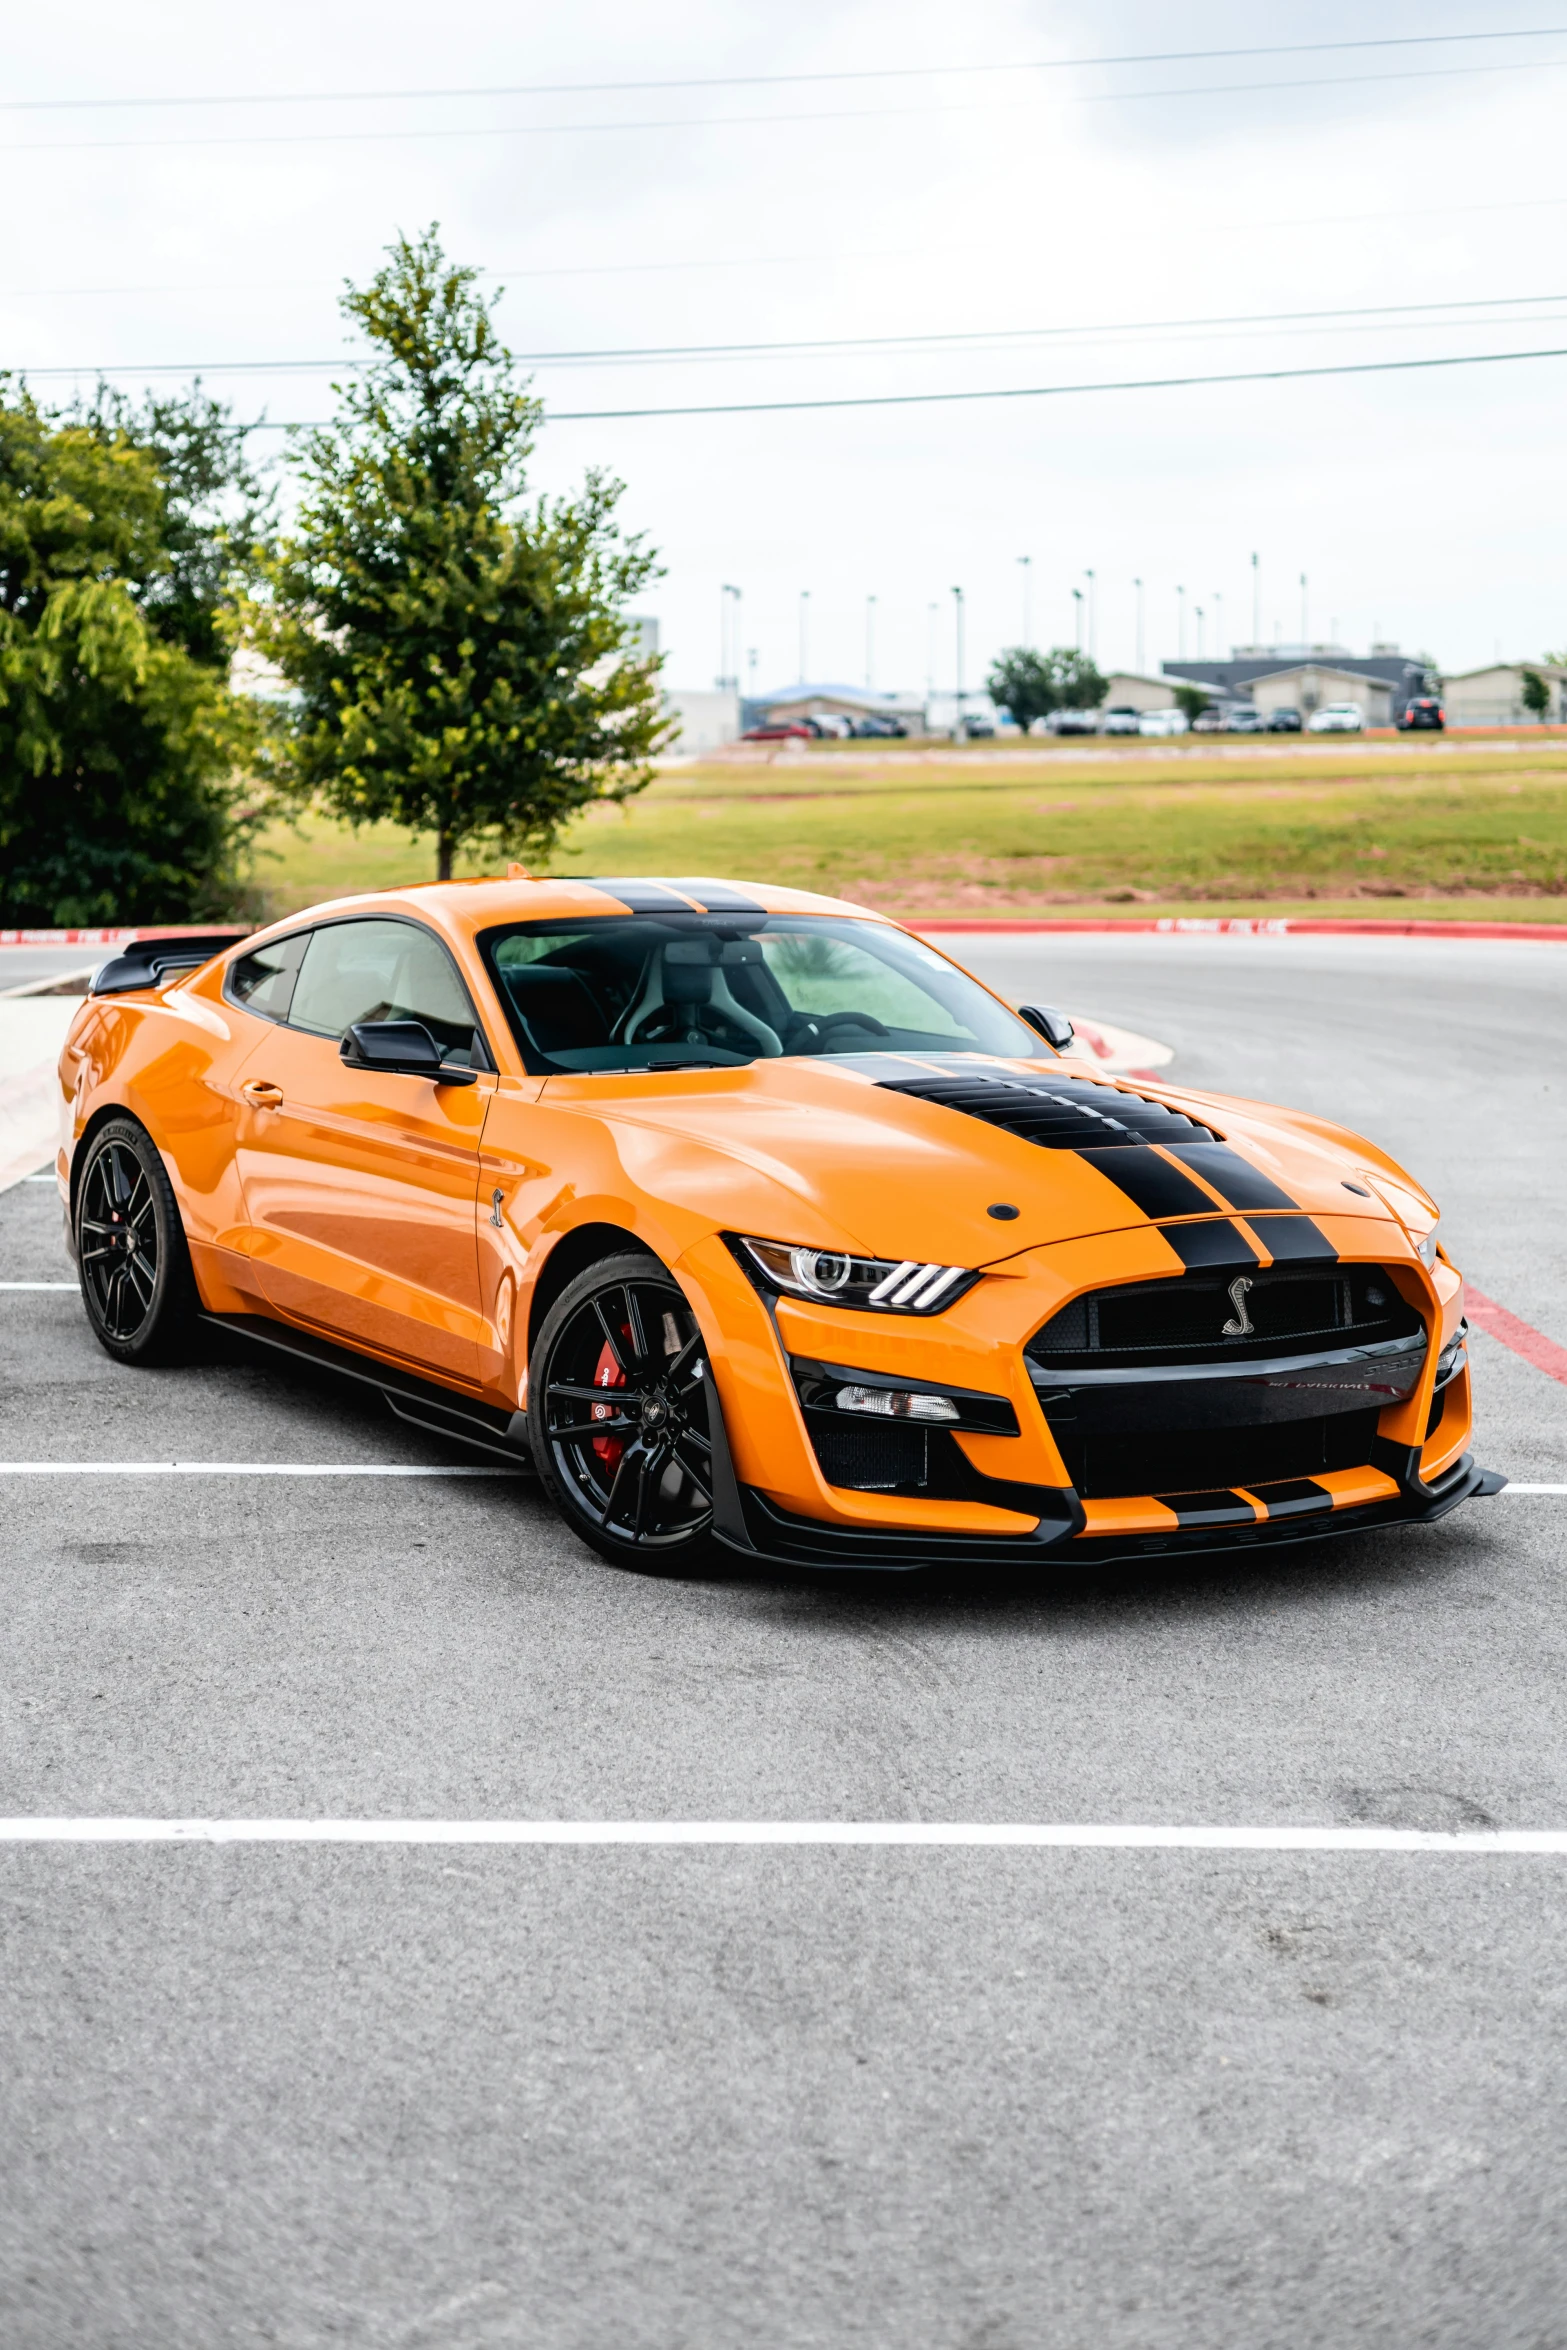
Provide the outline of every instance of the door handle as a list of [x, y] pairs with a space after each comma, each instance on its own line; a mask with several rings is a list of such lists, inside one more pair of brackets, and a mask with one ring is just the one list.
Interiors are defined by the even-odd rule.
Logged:
[[243, 1084], [240, 1089], [246, 1100], [253, 1106], [259, 1108], [275, 1108], [281, 1106], [284, 1098], [282, 1089], [269, 1081], [253, 1080]]

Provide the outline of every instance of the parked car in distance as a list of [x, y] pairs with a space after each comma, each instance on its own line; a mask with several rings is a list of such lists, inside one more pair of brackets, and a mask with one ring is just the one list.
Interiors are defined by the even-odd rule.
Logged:
[[1266, 730], [1266, 724], [1261, 713], [1254, 704], [1244, 703], [1231, 704], [1227, 713], [1228, 731], [1235, 733], [1258, 733]]
[[1097, 710], [1063, 708], [1048, 714], [1045, 723], [1047, 731], [1058, 736], [1075, 736], [1094, 735], [1099, 732], [1100, 714]]
[[1101, 731], [1107, 736], [1136, 736], [1139, 732], [1139, 714], [1136, 709], [1128, 705], [1109, 706], [1101, 712]]
[[851, 730], [855, 736], [862, 739], [906, 739], [908, 728], [902, 723], [890, 718], [872, 715], [867, 715], [855, 722]]
[[996, 733], [996, 727], [990, 718], [982, 714], [964, 715], [961, 724], [961, 733], [967, 739], [993, 739]]
[[1445, 731], [1445, 710], [1439, 698], [1432, 695], [1412, 697], [1400, 714], [1398, 725], [1401, 730], [1431, 729]]
[[1354, 701], [1323, 705], [1309, 718], [1307, 730], [1318, 733], [1347, 733], [1363, 731], [1365, 720], [1363, 707]]
[[804, 722], [810, 732], [818, 739], [849, 739], [854, 733], [854, 722], [845, 715], [834, 713], [815, 713], [806, 718]]
[[804, 724], [793, 722], [762, 723], [746, 731], [739, 739], [749, 742], [774, 742], [794, 739], [803, 741], [814, 739], [812, 730]]
[[1177, 736], [1189, 732], [1189, 723], [1184, 713], [1178, 707], [1141, 713], [1137, 730], [1141, 736]]
[[1302, 732], [1303, 724], [1301, 712], [1293, 706], [1278, 706], [1268, 716], [1266, 723], [1268, 732]]

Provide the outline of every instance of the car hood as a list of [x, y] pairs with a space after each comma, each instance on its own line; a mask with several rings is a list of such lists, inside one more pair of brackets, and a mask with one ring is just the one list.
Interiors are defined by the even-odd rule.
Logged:
[[[1194, 1216], [1351, 1215], [1396, 1221], [1366, 1172], [1366, 1156], [1311, 1121], [1293, 1127], [1289, 1114], [1166, 1086], [1114, 1084], [1048, 1064], [985, 1057], [883, 1055], [762, 1060], [731, 1069], [553, 1078], [543, 1091], [551, 1106], [588, 1113], [624, 1130], [624, 1142], [655, 1186], [683, 1189], [682, 1167], [712, 1151], [740, 1161], [800, 1202], [793, 1229], [768, 1235], [818, 1246], [845, 1245], [870, 1255], [982, 1266], [1037, 1246]], [[1073, 1142], [1047, 1148], [1000, 1120], [1042, 1114]]]

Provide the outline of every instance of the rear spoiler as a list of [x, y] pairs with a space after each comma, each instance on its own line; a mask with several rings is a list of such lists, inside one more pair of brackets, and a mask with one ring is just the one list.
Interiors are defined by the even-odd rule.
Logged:
[[245, 928], [203, 933], [178, 933], [140, 938], [99, 967], [91, 980], [90, 993], [95, 996], [160, 987], [174, 972], [192, 970], [206, 963], [215, 955], [254, 934]]

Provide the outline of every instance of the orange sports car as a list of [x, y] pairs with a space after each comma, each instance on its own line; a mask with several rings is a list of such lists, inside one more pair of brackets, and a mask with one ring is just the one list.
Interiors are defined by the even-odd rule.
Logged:
[[1474, 1467], [1461, 1277], [1441, 1250], [1432, 1200], [1378, 1148], [1316, 1118], [1164, 1085], [1096, 1077], [1060, 1054], [1072, 1031], [1059, 1012], [1012, 1007], [911, 931], [857, 907], [805, 893], [687, 878], [459, 882], [336, 901], [252, 935], [144, 938], [102, 969], [62, 1051], [60, 1184], [86, 1312], [103, 1347], [127, 1364], [186, 1350], [207, 1324], [371, 1382], [404, 1418], [534, 1468], [569, 1527], [610, 1560], [682, 1570], [711, 1555], [866, 1569], [1183, 1553], [1433, 1518], [1503, 1481]]

